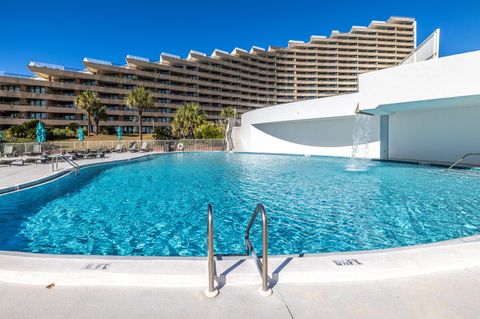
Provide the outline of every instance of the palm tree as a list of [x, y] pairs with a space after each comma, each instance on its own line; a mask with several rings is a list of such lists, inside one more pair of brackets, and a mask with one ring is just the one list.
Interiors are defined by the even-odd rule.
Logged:
[[237, 115], [236, 109], [234, 107], [230, 106], [227, 107], [222, 109], [221, 114], [221, 116], [225, 118], [226, 119], [230, 118], [234, 118], [235, 119]]
[[104, 106], [99, 103], [92, 108], [91, 113], [92, 118], [95, 124], [96, 130], [95, 135], [98, 135], [99, 131], [99, 121], [104, 120], [106, 119], [107, 115], [105, 106]]
[[125, 101], [126, 105], [131, 109], [137, 109], [138, 113], [139, 123], [139, 128], [140, 140], [144, 139], [143, 138], [142, 129], [142, 117], [143, 113], [146, 109], [151, 108], [154, 106], [153, 98], [148, 90], [143, 87], [137, 87], [130, 92]]
[[93, 109], [99, 107], [100, 103], [94, 92], [90, 91], [82, 91], [75, 99], [75, 106], [80, 109], [84, 111], [86, 113], [88, 121], [88, 129], [87, 134], [90, 135], [91, 131], [91, 127], [92, 113]]
[[176, 110], [175, 116], [172, 122], [172, 132], [176, 137], [181, 138], [194, 138], [196, 129], [206, 122], [206, 118], [197, 103], [186, 103]]

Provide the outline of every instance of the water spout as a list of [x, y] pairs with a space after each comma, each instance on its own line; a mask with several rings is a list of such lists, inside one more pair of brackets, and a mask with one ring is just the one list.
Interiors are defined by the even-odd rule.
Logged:
[[352, 136], [353, 143], [352, 144], [352, 154], [350, 159], [346, 167], [347, 171], [366, 171], [371, 162], [370, 158], [371, 158], [368, 144], [373, 140], [374, 134], [374, 116], [369, 115], [361, 113], [356, 111], [354, 118], [354, 122]]

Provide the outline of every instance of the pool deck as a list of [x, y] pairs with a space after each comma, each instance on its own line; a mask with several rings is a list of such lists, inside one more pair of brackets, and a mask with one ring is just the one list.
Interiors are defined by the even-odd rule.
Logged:
[[461, 270], [410, 277], [385, 280], [358, 282], [314, 284], [277, 284], [271, 297], [262, 297], [255, 292], [256, 286], [226, 286], [216, 298], [210, 299], [205, 297], [201, 289], [176, 288], [134, 287], [71, 286], [58, 285], [48, 290], [44, 285], [20, 285], [0, 283], [2, 294], [0, 298], [1, 318], [116, 318], [242, 318], [327, 318], [332, 319], [357, 318], [380, 319], [431, 318], [439, 319], [466, 318], [477, 319], [480, 309], [480, 266]]
[[[100, 318], [147, 318], [151, 317], [200, 318], [348, 318], [477, 318], [480, 311], [480, 235], [438, 243], [383, 250], [298, 256], [270, 256], [269, 261], [270, 284], [273, 288], [273, 295], [265, 298], [259, 294], [260, 276], [251, 257], [216, 257], [217, 283], [220, 293], [216, 298], [206, 298], [204, 292], [207, 285], [207, 258], [71, 256], [0, 252], [0, 288], [5, 298], [0, 298], [0, 307], [7, 318], [28, 318], [32, 317], [69, 318], [95, 317]], [[53, 282], [54, 288], [45, 288]]]
[[[205, 298], [204, 291], [207, 286], [207, 262], [205, 257], [182, 258], [178, 257], [125, 257], [46, 255], [11, 252], [0, 252], [0, 318], [192, 318], [426, 318], [480, 318], [480, 236], [472, 236], [438, 243], [382, 250], [297, 256], [270, 256], [269, 261], [270, 284], [273, 288], [273, 296], [265, 297], [259, 295], [260, 277], [253, 259], [245, 257], [216, 257], [217, 286], [221, 293], [215, 298]], [[54, 177], [58, 172], [51, 173], [51, 165], [30, 165], [21, 167], [0, 167], [0, 189]], [[110, 154], [109, 159], [81, 160], [82, 165], [135, 158], [147, 154], [139, 153]], [[69, 166], [61, 162], [58, 170], [64, 174]], [[46, 286], [53, 283], [54, 287], [47, 290]]]
[[[58, 170], [52, 171], [52, 166], [50, 163], [42, 164], [26, 164], [22, 166], [10, 166], [0, 165], [0, 194], [12, 191], [25, 187], [32, 186], [41, 182], [47, 181], [63, 175], [71, 170], [72, 166], [65, 162], [58, 162]], [[105, 163], [128, 160], [139, 158], [154, 154], [160, 154], [156, 152], [125, 152], [121, 153], [109, 153], [105, 155], [105, 158], [83, 159], [75, 162], [81, 167], [88, 165]]]

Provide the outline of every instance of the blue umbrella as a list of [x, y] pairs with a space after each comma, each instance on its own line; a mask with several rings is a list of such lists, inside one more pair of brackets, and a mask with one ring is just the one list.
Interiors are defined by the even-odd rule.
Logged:
[[46, 131], [42, 123], [40, 121], [37, 125], [36, 130], [36, 141], [39, 143], [45, 142], [46, 140]]
[[77, 132], [79, 141], [83, 142], [84, 140], [84, 136], [83, 129], [80, 127], [79, 127]]
[[123, 132], [121, 127], [118, 127], [117, 131], [118, 139], [118, 140], [122, 140]]

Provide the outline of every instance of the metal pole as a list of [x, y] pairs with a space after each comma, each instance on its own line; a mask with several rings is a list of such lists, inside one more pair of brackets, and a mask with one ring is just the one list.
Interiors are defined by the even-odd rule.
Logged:
[[263, 296], [268, 296], [272, 294], [271, 288], [269, 288], [268, 275], [268, 222], [266, 213], [263, 204], [258, 204], [247, 226], [245, 233], [245, 238], [246, 254], [247, 256], [253, 253], [254, 249], [250, 241], [250, 230], [259, 212], [261, 213], [262, 217], [262, 261], [260, 262], [255, 253], [254, 255], [257, 262], [257, 266], [261, 264], [261, 269], [262, 287], [258, 292]]
[[214, 243], [213, 234], [214, 230], [213, 225], [213, 207], [209, 202], [208, 207], [208, 217], [207, 232], [208, 266], [208, 288], [205, 292], [206, 297], [214, 297], [218, 295], [218, 289], [215, 289], [214, 284], [215, 269], [214, 256]]
[[262, 288], [263, 292], [267, 293], [270, 289], [269, 290], [268, 279], [268, 222], [267, 220], [265, 211], [263, 209], [262, 214], [262, 225], [263, 227], [262, 236]]

